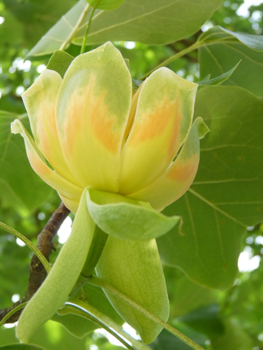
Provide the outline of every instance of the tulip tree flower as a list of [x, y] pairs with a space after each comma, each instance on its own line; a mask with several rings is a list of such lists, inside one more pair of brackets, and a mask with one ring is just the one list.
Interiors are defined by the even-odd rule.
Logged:
[[[55, 189], [66, 206], [79, 217], [78, 222], [82, 220], [81, 215], [88, 216], [88, 230], [94, 232], [94, 223], [109, 236], [96, 269], [97, 274], [150, 311], [166, 321], [170, 312], [164, 278], [155, 239], [170, 230], [178, 221], [178, 217], [166, 218], [160, 211], [183, 195], [192, 183], [197, 171], [199, 160], [199, 138], [203, 137], [208, 129], [200, 117], [192, 123], [197, 84], [187, 81], [166, 68], [160, 68], [150, 75], [135, 92], [129, 70], [119, 51], [110, 42], [94, 50], [76, 57], [69, 66], [63, 79], [55, 70], [45, 69], [35, 82], [22, 96], [30, 121], [33, 139], [18, 119], [12, 123], [12, 132], [23, 134], [28, 158], [34, 171], [48, 184]], [[138, 330], [143, 340], [148, 343], [152, 342], [161, 330], [160, 326], [110, 294], [106, 292], [108, 299], [123, 318]], [[26, 311], [39, 292], [45, 288], [45, 284], [59, 263], [60, 256], [63, 252], [64, 246], [48, 277], [36, 295], [22, 314], [21, 319], [32, 320], [32, 313]], [[68, 283], [70, 289], [61, 297], [65, 300], [83, 267], [85, 259], [82, 258], [77, 271]], [[60, 300], [41, 321], [39, 325], [52, 316], [64, 300]], [[18, 333], [20, 340], [27, 342], [30, 335], [26, 336], [22, 330]], [[35, 301], [34, 308], [41, 307]], [[78, 253], [75, 247], [72, 256]], [[47, 307], [43, 306], [39, 314]]]

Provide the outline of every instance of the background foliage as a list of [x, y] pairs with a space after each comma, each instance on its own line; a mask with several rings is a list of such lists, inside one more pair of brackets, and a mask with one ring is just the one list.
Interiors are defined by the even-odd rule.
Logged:
[[[186, 195], [165, 210], [166, 215], [182, 215], [183, 225], [159, 239], [159, 248], [165, 267], [165, 273], [171, 305], [171, 313], [169, 322], [208, 350], [263, 350], [263, 286], [262, 282], [263, 266], [261, 259], [263, 253], [262, 198], [263, 183], [262, 174], [263, 153], [262, 140], [263, 108], [262, 98], [263, 60], [262, 38], [256, 43], [246, 37], [234, 36], [231, 32], [241, 32], [248, 34], [262, 34], [263, 16], [263, 5], [251, 6], [247, 17], [238, 16], [243, 0], [209, 1], [188, 1], [187, 9], [183, 0], [178, 2], [167, 1], [168, 8], [160, 8], [157, 1], [145, 1], [143, 18], [131, 8], [132, 0], [126, 0], [118, 10], [120, 14], [112, 19], [111, 13], [97, 10], [88, 41], [87, 51], [107, 40], [113, 40], [129, 63], [133, 78], [138, 79], [163, 61], [194, 44], [198, 39], [203, 46], [173, 61], [167, 66], [185, 78], [195, 81], [217, 77], [231, 69], [242, 59], [234, 74], [220, 86], [209, 86], [199, 89], [195, 114], [203, 117], [212, 131], [202, 142], [200, 169], [193, 185]], [[46, 66], [52, 52], [65, 44], [72, 27], [81, 14], [86, 3], [74, 1], [0, 0], [0, 7], [0, 95], [0, 220], [15, 228], [35, 242], [38, 234], [60, 201], [56, 193], [42, 182], [33, 172], [27, 161], [22, 139], [10, 134], [10, 124], [16, 117], [27, 119], [20, 95]], [[17, 296], [23, 296], [26, 289], [31, 253], [11, 236], [0, 230], [0, 308], [9, 307]], [[76, 338], [57, 322], [49, 321], [34, 337], [33, 342], [47, 349], [92, 349], [120, 349], [99, 333], [90, 333], [81, 338]], [[165, 350], [171, 349], [186, 350], [190, 348], [164, 330], [150, 347]], [[237, 260], [241, 251], [259, 264], [253, 271], [237, 272]], [[17, 343], [13, 328], [2, 328], [0, 332], [0, 346]], [[67, 52], [74, 56], [79, 54], [83, 31], [79, 30], [73, 44], [67, 47]], [[157, 13], [166, 18], [166, 22], [153, 22], [149, 2], [154, 6]], [[85, 291], [96, 307], [96, 291]], [[47, 40], [45, 34], [53, 26], [52, 35], [56, 40]], [[105, 304], [108, 313], [119, 322], [118, 316]], [[122, 24], [126, 21], [130, 21], [138, 30]], [[67, 11], [71, 11], [64, 20], [59, 20]], [[213, 45], [205, 45], [219, 39]], [[221, 26], [230, 32], [214, 26]], [[61, 244], [56, 241], [57, 249]]]

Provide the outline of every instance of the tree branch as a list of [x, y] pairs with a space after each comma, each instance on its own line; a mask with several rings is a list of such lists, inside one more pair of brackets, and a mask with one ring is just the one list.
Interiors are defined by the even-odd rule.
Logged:
[[[38, 236], [37, 241], [37, 247], [42, 253], [48, 261], [52, 251], [56, 249], [55, 248], [52, 241], [58, 230], [70, 212], [62, 202], [59, 207], [55, 211], [41, 232]], [[31, 260], [29, 268], [29, 277], [28, 286], [25, 295], [22, 299], [15, 303], [9, 308], [7, 308], [0, 310], [0, 321], [12, 310], [19, 305], [31, 299], [31, 298], [42, 284], [47, 274], [44, 267], [35, 254], [34, 254]], [[22, 311], [21, 309], [10, 317], [5, 323], [12, 323], [17, 321]]]

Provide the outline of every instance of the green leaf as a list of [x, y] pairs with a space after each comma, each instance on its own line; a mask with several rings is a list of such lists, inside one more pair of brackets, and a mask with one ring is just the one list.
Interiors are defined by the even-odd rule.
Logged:
[[64, 51], [58, 50], [57, 52], [56, 50], [50, 59], [46, 68], [49, 69], [53, 70], [60, 74], [62, 78], [63, 78], [70, 64], [74, 58], [74, 57], [70, 55]]
[[121, 6], [123, 4], [124, 0], [89, 0], [88, 3], [93, 7], [98, 9], [107, 10], [114, 10]]
[[[99, 261], [96, 268], [97, 275], [107, 282], [122, 293], [140, 305], [153, 314], [166, 321], [169, 314], [169, 303], [167, 295], [166, 286], [158, 251], [156, 243], [154, 239], [149, 241], [128, 241], [109, 236]], [[138, 331], [142, 339], [146, 343], [151, 343], [157, 336], [163, 328], [161, 325], [153, 321], [116, 296], [104, 289], [105, 294], [118, 313], [134, 328]]]
[[158, 246], [163, 262], [180, 268], [192, 279], [199, 283], [213, 288], [224, 289], [231, 286], [237, 274], [237, 260], [240, 253], [242, 238], [248, 226], [252, 226], [263, 220], [263, 203], [262, 199], [263, 185], [263, 174], [262, 170], [263, 158], [262, 144], [263, 130], [263, 102], [242, 88], [218, 86], [220, 87], [207, 87], [200, 90], [197, 95], [195, 114], [204, 118], [211, 131], [201, 143], [201, 157], [199, 169], [195, 180], [192, 186], [184, 196], [163, 211], [167, 215], [182, 215], [183, 224], [179, 232], [177, 227], [162, 237], [158, 239]]
[[261, 83], [263, 79], [263, 36], [257, 35], [240, 34], [228, 31], [221, 27], [214, 27], [201, 35], [198, 40], [201, 43], [207, 43], [207, 45], [199, 48], [200, 75], [202, 80], [206, 75], [211, 74], [211, 78], [218, 76], [231, 69], [237, 62], [241, 60], [238, 69], [235, 70], [229, 79], [224, 82], [224, 85], [237, 85], [250, 91], [260, 97], [263, 95], [263, 84]]
[[2, 347], [0, 347], [0, 350], [46, 350], [42, 347], [41, 347], [33, 345], [19, 344], [9, 344], [11, 345], [6, 345]]
[[18, 339], [22, 342], [27, 343], [37, 329], [55, 314], [58, 308], [62, 306], [77, 280], [85, 262], [88, 253], [94, 230], [94, 224], [89, 215], [86, 206], [86, 191], [84, 190], [74, 222], [71, 234], [61, 250], [50, 272], [44, 282], [24, 309], [20, 317], [16, 332]]
[[151, 208], [151, 206], [147, 203], [130, 199], [121, 195], [107, 192], [99, 191], [92, 188], [88, 188], [87, 195], [87, 204], [90, 215], [99, 228], [106, 233], [122, 239], [131, 240], [148, 240], [154, 238], [159, 237], [167, 232], [180, 221], [180, 217], [167, 217]]
[[219, 76], [215, 78], [211, 79], [205, 79], [201, 81], [197, 82], [199, 86], [214, 85], [219, 85], [226, 81], [226, 80], [230, 78], [230, 77], [236, 69], [240, 63], [242, 61], [240, 60], [233, 68]]
[[24, 124], [29, 128], [29, 124], [26, 115], [20, 116], [16, 114], [4, 111], [0, 111], [0, 133], [1, 137], [0, 150], [0, 186], [2, 205], [5, 207], [15, 207], [16, 209], [33, 210], [40, 206], [47, 198], [51, 193], [52, 190], [35, 174], [30, 165], [27, 158], [22, 139], [18, 138], [11, 134], [10, 125], [15, 119], [23, 119]]
[[[100, 44], [109, 41], [120, 41], [124, 40], [137, 41], [147, 44], [167, 44], [184, 38], [196, 32], [205, 21], [210, 18], [213, 13], [221, 4], [222, 0], [201, 0], [197, 2], [194, 0], [189, 0], [187, 6], [185, 6], [184, 0], [169, 0], [165, 2], [162, 0], [144, 0], [142, 5], [141, 0], [125, 0], [122, 6], [113, 11], [96, 10], [92, 22], [87, 40], [87, 44]], [[27, 56], [40, 56], [52, 53], [64, 46], [65, 42], [74, 38], [74, 43], [81, 45], [91, 13], [90, 9], [86, 14], [82, 20], [83, 11], [87, 8], [87, 4], [85, 0], [81, 0], [47, 32], [30, 52]], [[184, 17], [184, 24], [183, 26], [181, 20]]]

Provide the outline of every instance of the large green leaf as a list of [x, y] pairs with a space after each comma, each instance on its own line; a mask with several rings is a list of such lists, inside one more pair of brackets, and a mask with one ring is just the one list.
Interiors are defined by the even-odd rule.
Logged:
[[[100, 44], [106, 41], [118, 41], [125, 40], [138, 41], [147, 44], [167, 44], [184, 38], [196, 32], [200, 27], [213, 13], [221, 4], [222, 0], [199, 0], [198, 2], [194, 0], [189, 0], [186, 7], [184, 0], [143, 0], [125, 0], [121, 7], [113, 11], [96, 10], [92, 22], [87, 40], [87, 44]], [[74, 43], [81, 44], [90, 15], [91, 11], [87, 9], [87, 4], [85, 0], [80, 0], [73, 8], [54, 25], [29, 53], [29, 56], [39, 56], [52, 53], [62, 47], [69, 37], [74, 38]], [[80, 21], [79, 29], [74, 33], [76, 25]], [[85, 8], [87, 11], [86, 15], [81, 19]]]
[[[2, 204], [5, 206], [20, 208], [32, 210], [41, 205], [50, 194], [52, 190], [35, 174], [31, 167], [27, 158], [22, 139], [17, 137], [10, 132], [10, 123], [20, 117], [16, 114], [4, 111], [0, 111], [0, 187]], [[27, 125], [29, 125], [25, 119]]]
[[241, 34], [228, 31], [220, 27], [215, 27], [200, 35], [198, 42], [207, 43], [207, 46], [202, 46], [199, 50], [200, 74], [202, 79], [209, 74], [214, 78], [229, 70], [241, 60], [241, 62], [229, 79], [224, 82], [225, 85], [237, 85], [247, 89], [259, 97], [263, 96], [263, 86], [262, 82], [263, 78], [263, 36], [257, 35], [253, 35]]
[[163, 261], [167, 264], [181, 268], [190, 278], [204, 285], [215, 288], [223, 289], [228, 287], [232, 284], [237, 272], [237, 261], [240, 251], [242, 237], [247, 227], [262, 221], [263, 217], [263, 173], [262, 169], [263, 159], [262, 139], [263, 129], [263, 102], [247, 91], [241, 88], [220, 86], [203, 88], [198, 92], [196, 106], [196, 116], [202, 116], [212, 132], [201, 142], [201, 160], [199, 170], [193, 185], [183, 197], [164, 211], [166, 215], [183, 215], [183, 224], [179, 232], [175, 229], [158, 239], [158, 245]]

